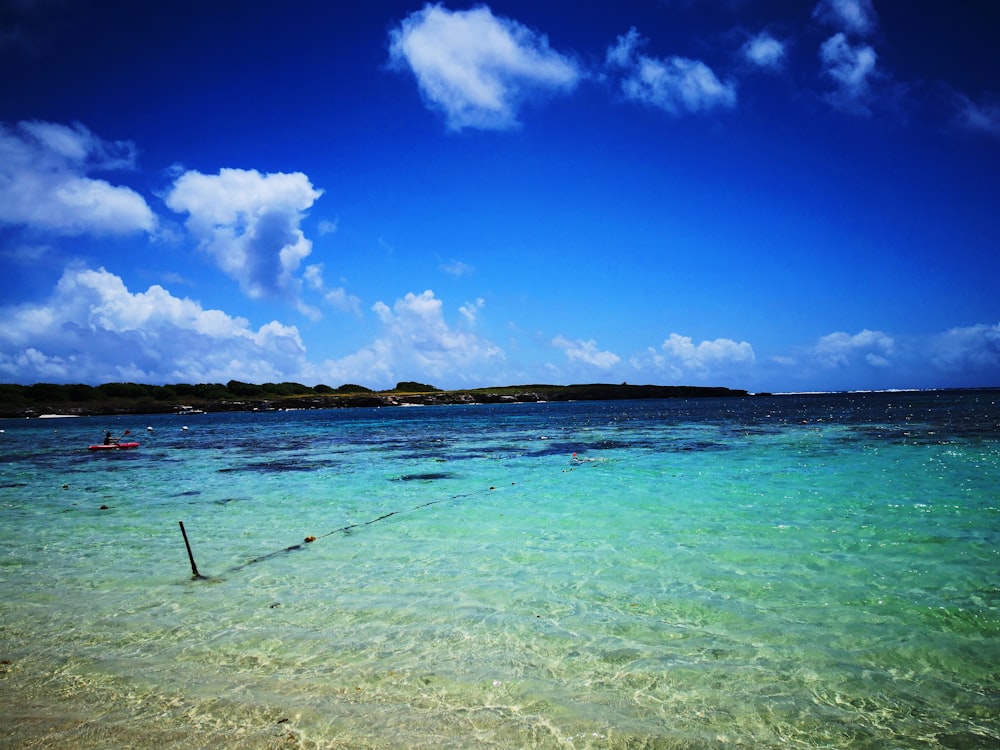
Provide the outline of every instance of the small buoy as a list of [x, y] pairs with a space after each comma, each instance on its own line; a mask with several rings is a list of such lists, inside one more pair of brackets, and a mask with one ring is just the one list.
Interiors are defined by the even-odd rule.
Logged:
[[184, 431], [188, 430], [188, 428], [185, 424], [185, 426], [182, 426], [181, 430]]
[[151, 426], [147, 426], [146, 430], [148, 431], [146, 432], [151, 432], [153, 431], [153, 427]]
[[310, 543], [316, 541], [316, 537], [311, 535], [310, 536], [306, 536], [304, 540], [306, 543]]

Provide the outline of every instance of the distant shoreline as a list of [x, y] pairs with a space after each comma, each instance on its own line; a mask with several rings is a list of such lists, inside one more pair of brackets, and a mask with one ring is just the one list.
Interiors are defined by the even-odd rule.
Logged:
[[9, 397], [0, 401], [0, 418], [44, 418], [152, 414], [193, 414], [202, 412], [266, 411], [341, 408], [512, 403], [534, 403], [550, 401], [583, 401], [649, 399], [742, 397], [750, 395], [748, 391], [721, 387], [591, 384], [581, 385], [523, 385], [447, 391], [430, 388], [420, 391], [405, 390], [315, 393], [258, 397], [199, 398], [186, 396], [176, 400], [155, 400], [143, 397], [130, 398], [119, 396], [83, 400], [63, 399], [15, 400]]
[[[401, 383], [393, 390], [375, 391], [359, 386], [343, 386], [337, 390], [324, 386], [308, 387], [295, 384], [252, 386], [240, 383], [234, 393], [234, 380], [227, 387], [219, 384], [182, 387], [190, 390], [182, 396], [168, 391], [182, 386], [143, 386], [135, 384], [111, 384], [107, 386], [47, 386], [58, 398], [25, 398], [34, 386], [15, 386], [0, 384], [0, 419], [49, 419], [96, 416], [172, 414], [183, 415], [226, 412], [254, 412], [372, 407], [386, 407], [627, 400], [813, 396], [943, 392], [1000, 392], [1000, 386], [968, 388], [900, 389], [847, 391], [757, 392], [722, 387], [609, 384], [548, 385], [544, 384], [504, 386], [457, 390], [444, 390], [416, 383]], [[86, 388], [86, 398], [68, 398], [66, 390]], [[145, 388], [156, 395], [129, 395], [120, 391], [124, 386], [140, 394]], [[268, 386], [280, 391], [286, 385], [299, 389], [289, 393], [267, 392]], [[103, 395], [106, 387], [115, 395]], [[256, 395], [246, 395], [252, 389], [256, 389]]]

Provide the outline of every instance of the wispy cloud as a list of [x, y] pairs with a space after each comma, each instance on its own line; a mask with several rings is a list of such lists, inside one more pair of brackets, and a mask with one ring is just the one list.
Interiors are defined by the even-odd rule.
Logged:
[[355, 295], [348, 293], [344, 287], [336, 287], [331, 289], [326, 290], [323, 297], [324, 302], [331, 307], [341, 312], [349, 313], [357, 316], [361, 315], [361, 299]]
[[262, 174], [255, 170], [223, 169], [216, 175], [208, 175], [195, 171], [186, 172], [179, 177], [166, 197], [166, 204], [175, 212], [188, 214], [185, 225], [202, 248], [227, 275], [238, 281], [242, 291], [250, 298], [273, 296], [288, 298], [298, 303], [301, 280], [294, 276], [302, 260], [311, 253], [312, 244], [299, 229], [304, 213], [323, 192], [313, 187], [306, 175], [299, 173]]
[[814, 9], [813, 17], [821, 22], [858, 36], [865, 36], [873, 32], [877, 26], [877, 17], [871, 0], [821, 0]]
[[621, 89], [626, 98], [659, 108], [673, 115], [702, 112], [722, 108], [733, 108], [736, 103], [736, 89], [733, 83], [720, 81], [711, 68], [703, 62], [682, 57], [656, 58], [640, 54], [639, 49], [647, 41], [633, 28], [619, 38], [605, 55], [608, 68], [622, 75]]
[[822, 0], [814, 7], [813, 18], [838, 31], [825, 40], [820, 47], [819, 54], [824, 73], [836, 87], [825, 96], [831, 106], [844, 112], [859, 115], [871, 115], [872, 84], [883, 76], [877, 69], [878, 54], [870, 44], [857, 40], [870, 36], [877, 29], [878, 21], [871, 0]]
[[307, 265], [302, 274], [303, 279], [307, 287], [313, 291], [321, 294], [324, 302], [333, 309], [361, 317], [361, 299], [347, 292], [344, 287], [328, 288], [324, 279], [324, 263]]
[[103, 269], [67, 268], [49, 298], [43, 302], [0, 309], [5, 325], [0, 332], [0, 373], [19, 382], [99, 382], [129, 381], [153, 383], [176, 382], [220, 382], [235, 378], [264, 382], [284, 378], [285, 373], [300, 371], [306, 353], [297, 329], [274, 321], [254, 330], [245, 319], [228, 315], [220, 310], [205, 309], [191, 299], [175, 297], [157, 284], [137, 293], [129, 292], [121, 278]]
[[441, 264], [440, 268], [446, 273], [459, 278], [473, 274], [475, 269], [472, 265], [458, 260], [451, 260], [451, 261]]
[[135, 165], [135, 146], [127, 141], [104, 141], [80, 124], [69, 126], [54, 123], [33, 121], [19, 123], [14, 128], [0, 122], [0, 223], [24, 226], [61, 235], [104, 234], [125, 234], [133, 232], [154, 232], [158, 221], [143, 197], [132, 189], [87, 176], [94, 171], [116, 171], [133, 169]]
[[983, 134], [996, 138], [1000, 138], [1000, 103], [994, 102], [976, 103], [963, 94], [956, 94], [954, 97], [957, 123], [960, 127], [971, 132]]
[[821, 46], [819, 54], [825, 73], [836, 84], [836, 89], [827, 96], [828, 101], [836, 108], [859, 114], [868, 114], [872, 80], [877, 76], [876, 64], [877, 55], [873, 48], [866, 44], [851, 44], [844, 33], [840, 32], [826, 40]]
[[479, 313], [485, 305], [485, 300], [481, 298], [478, 298], [473, 302], [468, 303], [459, 307], [459, 311], [470, 325], [474, 324], [476, 322]]
[[468, 128], [503, 130], [518, 126], [518, 110], [527, 99], [544, 94], [571, 90], [582, 76], [581, 70], [571, 59], [550, 48], [547, 38], [512, 20], [494, 16], [488, 7], [482, 6], [466, 11], [450, 11], [440, 5], [426, 5], [423, 9], [412, 14], [391, 32], [390, 57], [395, 65], [409, 68], [416, 77], [421, 93], [428, 105], [444, 114], [449, 128], [453, 130]]

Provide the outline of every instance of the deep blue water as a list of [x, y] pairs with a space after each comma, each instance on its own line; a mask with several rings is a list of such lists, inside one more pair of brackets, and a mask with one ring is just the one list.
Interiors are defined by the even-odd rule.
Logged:
[[[786, 396], [725, 399], [395, 408], [173, 416], [0, 421], [0, 745], [13, 747], [594, 748], [988, 748], [1000, 744], [1000, 392], [974, 391]], [[107, 430], [132, 432], [140, 449], [106, 455], [86, 451]], [[195, 580], [177, 521], [184, 521], [201, 578]]]

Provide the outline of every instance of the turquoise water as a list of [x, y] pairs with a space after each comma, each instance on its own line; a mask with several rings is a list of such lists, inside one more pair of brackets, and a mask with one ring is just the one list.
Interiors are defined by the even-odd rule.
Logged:
[[[1000, 746], [1000, 391], [761, 397], [740, 399], [363, 409], [242, 414], [0, 421], [0, 747], [97, 748], [985, 748]], [[86, 451], [106, 430], [130, 430], [140, 449], [104, 455]], [[194, 578], [178, 522], [183, 520], [201, 578]]]

